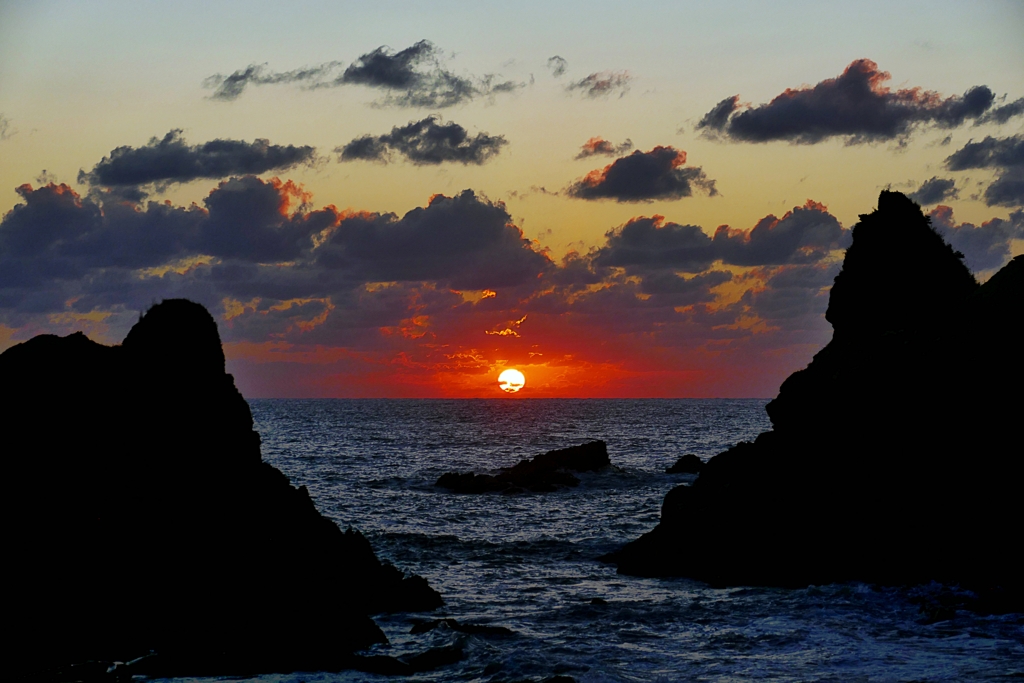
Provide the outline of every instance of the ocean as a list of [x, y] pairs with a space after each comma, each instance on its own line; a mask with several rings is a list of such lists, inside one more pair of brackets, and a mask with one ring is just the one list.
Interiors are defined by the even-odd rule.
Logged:
[[[395, 657], [459, 642], [467, 656], [460, 662], [414, 677], [426, 681], [539, 681], [559, 674], [580, 681], [993, 681], [1024, 677], [1024, 622], [1019, 615], [984, 616], [960, 610], [939, 621], [920, 609], [921, 598], [942, 593], [940, 585], [882, 588], [857, 583], [792, 589], [746, 587], [721, 589], [683, 578], [652, 579], [623, 576], [595, 559], [656, 526], [664, 493], [694, 476], [664, 472], [681, 455], [694, 452], [704, 460], [771, 427], [760, 400], [249, 400], [266, 460], [284, 472], [296, 486], [306, 485], [319, 510], [344, 528], [351, 525], [366, 534], [379, 557], [426, 578], [447, 603], [434, 613], [375, 616], [391, 643], [378, 651]], [[549, 493], [464, 495], [451, 493], [432, 485], [445, 471], [491, 472], [546, 451], [592, 440], [606, 440], [614, 471], [580, 475], [580, 487]], [[264, 675], [253, 680], [282, 683], [393, 680], [358, 672]], [[445, 616], [466, 624], [506, 627], [512, 633], [466, 634], [443, 626], [424, 633], [409, 633], [416, 622]], [[300, 558], [252, 558], [273, 582], [275, 563], [304, 561]]]

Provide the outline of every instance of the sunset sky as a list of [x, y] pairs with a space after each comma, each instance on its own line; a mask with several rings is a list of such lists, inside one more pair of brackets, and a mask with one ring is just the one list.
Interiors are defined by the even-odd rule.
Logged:
[[496, 378], [507, 367], [522, 370], [527, 384], [515, 397], [769, 397], [831, 337], [822, 313], [857, 215], [872, 211], [882, 188], [904, 191], [917, 200], [982, 281], [1024, 248], [1024, 2], [650, 2], [641, 4], [582, 2], [27, 2], [4, 0], [0, 13], [0, 350], [41, 333], [83, 332], [100, 342], [118, 344], [143, 310], [163, 298], [186, 297], [207, 305], [218, 321], [230, 370], [245, 397], [505, 397]]

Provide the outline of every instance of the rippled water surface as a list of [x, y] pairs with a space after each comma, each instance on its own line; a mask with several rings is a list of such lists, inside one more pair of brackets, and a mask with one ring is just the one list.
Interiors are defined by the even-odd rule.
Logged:
[[[458, 664], [417, 676], [415, 680], [492, 681], [540, 680], [560, 673], [584, 681], [966, 681], [1024, 679], [1024, 626], [1019, 616], [980, 616], [961, 611], [947, 621], [927, 624], [913, 598], [936, 587], [876, 589], [859, 583], [793, 590], [758, 588], [714, 589], [687, 579], [641, 579], [622, 576], [594, 559], [655, 526], [664, 493], [692, 477], [663, 473], [681, 455], [690, 451], [705, 459], [770, 427], [761, 400], [254, 400], [250, 402], [263, 442], [263, 456], [298, 485], [306, 485], [319, 509], [343, 527], [352, 525], [365, 533], [381, 557], [425, 577], [444, 597], [447, 605], [431, 615], [397, 615], [376, 617], [392, 643], [381, 652], [396, 656], [456, 642], [463, 643], [468, 657]], [[605, 440], [616, 471], [582, 475], [579, 488], [544, 494], [457, 496], [432, 485], [446, 471], [490, 472], [539, 453], [596, 438]], [[507, 636], [466, 635], [441, 628], [425, 634], [409, 635], [414, 620], [443, 616], [466, 623], [505, 626], [515, 633]], [[345, 672], [262, 676], [268, 682], [378, 680], [369, 674]]]

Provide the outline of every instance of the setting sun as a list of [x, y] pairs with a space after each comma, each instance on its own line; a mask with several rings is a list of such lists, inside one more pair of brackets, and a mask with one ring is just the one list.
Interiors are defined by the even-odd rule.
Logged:
[[499, 376], [498, 380], [500, 388], [507, 393], [515, 393], [522, 389], [525, 383], [525, 376], [519, 371], [515, 369], [505, 369]]

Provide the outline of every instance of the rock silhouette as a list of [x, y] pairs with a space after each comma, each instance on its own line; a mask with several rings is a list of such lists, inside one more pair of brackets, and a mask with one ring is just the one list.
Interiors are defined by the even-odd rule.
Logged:
[[527, 490], [534, 492], [550, 492], [562, 488], [578, 486], [579, 480], [571, 472], [597, 471], [611, 465], [605, 442], [598, 440], [567, 448], [554, 450], [541, 454], [530, 460], [522, 460], [513, 467], [504, 469], [497, 475], [449, 472], [441, 476], [434, 485], [459, 493], [479, 493], [494, 492], [515, 493]]
[[670, 467], [666, 469], [666, 473], [684, 473], [695, 474], [700, 472], [703, 464], [697, 455], [690, 453], [682, 456]]
[[344, 532], [316, 510], [304, 487], [296, 489], [280, 471], [263, 461], [249, 408], [227, 373], [215, 321], [202, 306], [183, 300], [167, 300], [151, 308], [132, 329], [121, 346], [105, 347], [79, 333], [64, 337], [41, 335], [0, 354], [0, 381], [9, 400], [3, 414], [6, 478], [4, 532], [9, 591], [4, 610], [7, 622], [18, 626], [7, 639], [16, 677], [46, 664], [59, 671], [76, 662], [140, 660], [130, 672], [158, 675], [238, 675], [275, 671], [339, 669], [353, 662], [349, 652], [386, 639], [368, 615], [378, 612], [432, 610], [443, 603], [426, 581], [378, 560], [365, 537], [350, 529]]
[[676, 487], [665, 497], [659, 526], [606, 558], [617, 563], [620, 573], [650, 576], [679, 574], [721, 585], [758, 584], [793, 586], [855, 580], [896, 584], [935, 580], [972, 587], [979, 597], [979, 609], [1022, 609], [1022, 576], [1015, 542], [1024, 520], [1019, 502], [1023, 449], [1020, 428], [1022, 375], [1020, 321], [1024, 319], [1024, 257], [1018, 256], [980, 287], [957, 254], [933, 230], [918, 206], [900, 193], [882, 191], [876, 211], [861, 217], [830, 296], [827, 318], [834, 327], [834, 336], [805, 369], [791, 374], [767, 409], [774, 428], [707, 461], [693, 485]]

